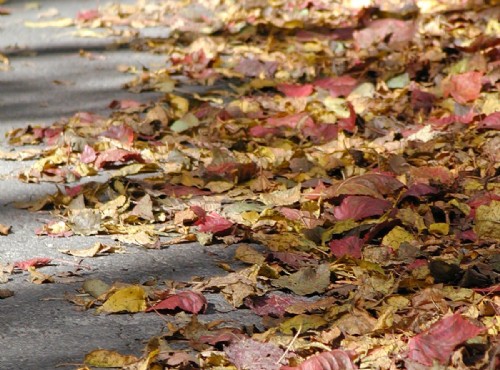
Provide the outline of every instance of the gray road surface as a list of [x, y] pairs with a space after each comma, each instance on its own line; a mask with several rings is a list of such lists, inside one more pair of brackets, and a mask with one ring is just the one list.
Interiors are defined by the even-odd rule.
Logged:
[[[218, 261], [230, 261], [234, 249], [220, 246], [203, 247], [197, 244], [188, 244], [159, 251], [128, 247], [126, 254], [118, 254], [85, 260], [92, 270], [82, 272], [74, 283], [36, 285], [29, 282], [27, 273], [13, 275], [7, 283], [0, 285], [0, 289], [9, 289], [15, 291], [15, 296], [0, 300], [0, 370], [28, 369], [75, 369], [86, 353], [97, 348], [115, 349], [123, 353], [139, 355], [147, 339], [162, 332], [165, 325], [163, 320], [155, 314], [117, 315], [96, 315], [91, 311], [80, 311], [65, 299], [65, 294], [74, 293], [82, 285], [81, 280], [92, 277], [108, 281], [141, 282], [151, 277], [162, 279], [189, 280], [194, 276], [207, 276], [224, 273], [214, 265]], [[119, 87], [131, 77], [116, 71], [117, 64], [159, 66], [163, 61], [162, 57], [133, 52], [125, 49], [108, 50], [107, 46], [114, 44], [112, 39], [83, 39], [74, 37], [72, 28], [52, 28], [32, 29], [24, 27], [24, 21], [36, 21], [39, 14], [51, 8], [59, 9], [59, 16], [75, 16], [79, 9], [95, 8], [96, 0], [57, 0], [39, 1], [40, 9], [29, 9], [29, 1], [11, 0], [2, 5], [12, 10], [12, 15], [0, 16], [0, 52], [10, 57], [12, 69], [0, 73], [0, 136], [13, 127], [22, 127], [29, 124], [46, 124], [79, 111], [106, 113], [108, 104], [114, 99], [152, 100], [156, 94], [130, 94]], [[96, 240], [87, 236], [58, 239], [35, 236], [34, 229], [52, 217], [47, 213], [32, 213], [14, 208], [11, 203], [46, 194], [54, 189], [53, 185], [24, 184], [15, 179], [14, 174], [29, 163], [0, 161], [0, 223], [12, 225], [12, 234], [0, 238], [0, 263], [4, 264], [35, 257], [48, 257], [70, 261], [72, 257], [61, 254], [58, 250], [91, 246]], [[210, 305], [208, 313], [201, 319], [206, 321], [222, 317], [232, 320], [256, 321], [255, 317], [246, 312], [225, 312], [231, 309], [218, 295], [209, 296]], [[104, 60], [89, 60], [79, 56], [80, 48], [105, 56]], [[71, 265], [61, 264], [41, 271], [75, 271]], [[5, 149], [6, 145], [2, 141], [0, 148]], [[65, 82], [59, 85], [56, 80]]]

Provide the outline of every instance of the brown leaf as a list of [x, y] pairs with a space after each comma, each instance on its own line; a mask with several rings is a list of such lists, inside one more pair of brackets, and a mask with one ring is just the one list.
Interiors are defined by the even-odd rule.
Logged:
[[364, 195], [382, 199], [386, 195], [390, 195], [405, 185], [398, 180], [391, 176], [383, 174], [372, 173], [359, 176], [355, 176], [335, 184], [330, 188], [327, 189], [327, 194], [332, 197], [336, 197], [342, 195]]
[[11, 227], [10, 225], [6, 225], [0, 224], [0, 235], [8, 235], [11, 229]]
[[326, 290], [330, 283], [330, 275], [329, 264], [322, 264], [317, 267], [304, 267], [297, 272], [288, 276], [284, 276], [276, 280], [272, 281], [272, 285], [275, 286], [289, 289], [295, 293], [301, 295], [307, 295], [315, 293], [322, 293]]

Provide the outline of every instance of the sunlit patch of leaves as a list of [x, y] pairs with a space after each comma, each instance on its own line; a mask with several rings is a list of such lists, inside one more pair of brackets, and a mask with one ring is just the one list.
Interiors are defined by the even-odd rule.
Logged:
[[[57, 193], [19, 206], [32, 210], [53, 209], [60, 218], [43, 226], [37, 233], [55, 236], [109, 234], [121, 242], [155, 249], [181, 242], [239, 244], [235, 257], [248, 267], [223, 275], [179, 284], [180, 291], [163, 286], [115, 285], [88, 279], [83, 286], [84, 295], [72, 298], [73, 303], [107, 313], [155, 311], [168, 314], [203, 313], [208, 308], [204, 293], [219, 293], [236, 309], [248, 308], [263, 318], [261, 328], [222, 327], [221, 322], [203, 323], [195, 315], [184, 325], [168, 324], [168, 334], [151, 340], [142, 359], [110, 353], [118, 365], [136, 368], [318, 369], [391, 368], [441, 364], [450, 368], [479, 368], [498, 364], [495, 338], [500, 330], [498, 288], [500, 273], [498, 253], [500, 210], [498, 110], [498, 21], [489, 15], [498, 9], [459, 2], [399, 1], [360, 9], [346, 2], [288, 1], [267, 4], [230, 2], [185, 3], [162, 2], [145, 7], [116, 5], [79, 13], [75, 22], [86, 27], [169, 25], [173, 33], [166, 39], [136, 39], [135, 47], [165, 54], [166, 67], [156, 71], [127, 69], [138, 77], [126, 86], [134, 91], [155, 90], [165, 92], [165, 97], [151, 105], [127, 101], [113, 102], [109, 118], [83, 112], [45, 127], [28, 127], [8, 133], [11, 145], [47, 144], [32, 168], [20, 175], [22, 181], [67, 183], [103, 172], [110, 174], [108, 181], [67, 186]], [[100, 363], [102, 352], [88, 354], [87, 365]], [[173, 340], [190, 344], [181, 350], [168, 346]], [[103, 254], [111, 250], [96, 248], [78, 253]], [[185, 85], [205, 86], [190, 94]], [[479, 346], [474, 357], [466, 350], [473, 344]], [[152, 173], [148, 178], [130, 175]], [[33, 271], [38, 261], [26, 267]]]

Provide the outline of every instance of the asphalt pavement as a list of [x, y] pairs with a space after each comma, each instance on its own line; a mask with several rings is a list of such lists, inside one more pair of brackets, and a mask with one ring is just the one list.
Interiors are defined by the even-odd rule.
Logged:
[[[194, 276], [220, 275], [224, 272], [216, 266], [216, 262], [231, 260], [234, 247], [213, 246], [205, 247], [195, 243], [175, 246], [162, 250], [148, 250], [128, 246], [125, 253], [84, 260], [84, 264], [90, 268], [76, 271], [72, 257], [59, 253], [60, 249], [90, 247], [97, 240], [105, 243], [110, 239], [89, 237], [53, 238], [35, 235], [35, 229], [52, 217], [48, 212], [33, 213], [15, 208], [12, 202], [33, 199], [50, 193], [56, 189], [53, 184], [28, 184], [20, 182], [16, 177], [17, 172], [28, 166], [31, 162], [0, 161], [0, 224], [11, 225], [13, 230], [8, 236], [0, 236], [0, 265], [37, 257], [55, 258], [55, 266], [44, 268], [41, 272], [65, 274], [70, 277], [59, 283], [37, 285], [29, 282], [29, 274], [23, 273], [8, 276], [8, 281], [0, 284], [0, 289], [8, 289], [14, 292], [14, 296], [0, 300], [0, 370], [28, 369], [76, 369], [82, 362], [85, 354], [96, 348], [113, 349], [125, 354], [140, 355], [147, 340], [155, 335], [161, 334], [169, 317], [162, 318], [154, 314], [116, 315], [96, 315], [93, 310], [82, 311], [66, 299], [67, 295], [76, 293], [85, 278], [98, 278], [108, 282], [140, 283], [152, 278], [188, 281]], [[0, 53], [10, 58], [10, 69], [0, 72], [0, 137], [13, 128], [36, 124], [47, 124], [80, 111], [88, 111], [107, 114], [110, 101], [117, 99], [154, 100], [159, 94], [131, 94], [120, 87], [132, 77], [118, 71], [117, 66], [121, 64], [155, 67], [161, 66], [164, 57], [113, 47], [117, 40], [112, 38], [81, 38], [74, 36], [74, 27], [56, 28], [26, 28], [25, 21], [38, 21], [56, 9], [59, 17], [74, 17], [79, 10], [95, 8], [98, 0], [64, 0], [32, 1], [10, 0], [0, 6], [10, 10], [12, 14], [0, 16]], [[199, 319], [206, 321], [220, 318], [251, 323], [256, 317], [245, 311], [233, 311], [218, 295], [209, 295], [209, 311]], [[80, 56], [80, 50], [90, 51], [100, 57], [93, 60]], [[0, 149], [9, 150], [9, 146], [2, 139]]]

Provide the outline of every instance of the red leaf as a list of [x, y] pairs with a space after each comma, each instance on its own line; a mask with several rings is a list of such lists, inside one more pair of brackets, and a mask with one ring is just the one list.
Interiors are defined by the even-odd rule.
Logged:
[[459, 123], [466, 124], [471, 123], [476, 115], [473, 109], [470, 109], [466, 114], [462, 115], [452, 114], [452, 115], [439, 118], [433, 118], [429, 119], [429, 123], [434, 127], [441, 129], [446, 126], [455, 123]]
[[165, 299], [154, 305], [146, 310], [146, 312], [164, 310], [172, 310], [179, 309], [183, 311], [195, 314], [206, 311], [207, 305], [207, 301], [205, 297], [200, 293], [191, 291], [184, 291], [179, 293], [171, 295]]
[[361, 249], [363, 245], [363, 239], [361, 239], [356, 236], [349, 236], [339, 240], [333, 240], [328, 244], [331, 250], [333, 255], [337, 258], [343, 257], [344, 256], [348, 256], [359, 259], [363, 256], [361, 254]]
[[65, 188], [66, 194], [71, 197], [75, 197], [81, 193], [84, 188], [84, 186], [82, 185], [77, 185], [72, 187], [66, 186]]
[[314, 86], [320, 87], [329, 91], [332, 97], [347, 96], [350, 94], [357, 84], [357, 80], [350, 76], [341, 76], [339, 77], [329, 77], [317, 80], [314, 82]]
[[221, 216], [215, 212], [211, 212], [204, 217], [204, 219], [200, 219], [194, 224], [197, 225], [200, 232], [207, 232], [216, 233], [224, 231], [232, 227], [233, 223]]
[[141, 106], [141, 103], [135, 100], [127, 99], [123, 99], [121, 100], [114, 100], [110, 103], [108, 107], [111, 109], [123, 109], [121, 110], [132, 108], [137, 108]]
[[423, 91], [418, 89], [414, 89], [411, 94], [411, 104], [414, 110], [423, 110], [427, 112], [431, 110], [436, 99], [435, 95]]
[[437, 194], [438, 193], [438, 189], [427, 184], [421, 183], [415, 183], [409, 187], [407, 191], [406, 190], [400, 199], [402, 200], [403, 199], [410, 196], [414, 197], [419, 198], [422, 196], [433, 194]]
[[102, 168], [110, 164], [117, 162], [121, 162], [121, 163], [133, 160], [143, 164], [144, 161], [140, 153], [126, 150], [122, 149], [109, 149], [99, 154], [97, 159], [95, 162], [95, 166], [98, 168]]
[[480, 123], [478, 127], [481, 128], [500, 130], [500, 112], [494, 112], [483, 119]]
[[447, 81], [443, 83], [443, 92], [445, 97], [448, 97], [451, 93], [451, 95], [458, 103], [463, 104], [474, 100], [478, 98], [481, 90], [482, 85], [481, 81], [483, 74], [482, 72], [472, 71], [465, 73], [454, 75]]
[[353, 219], [357, 221], [367, 217], [382, 215], [387, 209], [391, 207], [391, 202], [382, 199], [378, 199], [367, 196], [350, 196], [345, 198], [344, 198], [340, 206], [335, 207], [334, 211], [334, 215], [336, 219], [340, 220]]
[[471, 208], [471, 210], [468, 216], [470, 219], [474, 219], [477, 208], [478, 208], [482, 205], [489, 205], [492, 201], [497, 200], [495, 201], [500, 201], [500, 195], [491, 192], [487, 192], [485, 193], [480, 193], [472, 197], [467, 203]]
[[102, 136], [114, 139], [119, 141], [124, 144], [131, 145], [134, 139], [134, 132], [132, 128], [127, 125], [123, 124], [119, 126], [112, 126], [106, 131], [102, 133]]
[[97, 157], [96, 151], [91, 147], [89, 145], [85, 145], [85, 146], [81, 154], [80, 155], [80, 160], [81, 162], [86, 164], [91, 163], [95, 161]]
[[200, 222], [204, 222], [205, 219], [207, 214], [205, 210], [202, 207], [194, 205], [195, 206], [191, 206], [190, 208], [200, 220]]
[[277, 87], [278, 90], [283, 93], [288, 97], [305, 97], [310, 95], [313, 91], [313, 85], [309, 84], [300, 85], [292, 84], [278, 84]]
[[342, 350], [337, 349], [328, 352], [324, 352], [313, 356], [308, 359], [296, 367], [282, 366], [279, 370], [353, 370], [357, 368], [352, 361], [348, 353]]
[[410, 339], [408, 346], [409, 346], [408, 358], [425, 365], [431, 366], [435, 360], [444, 365], [449, 359], [453, 351], [456, 346], [481, 333], [484, 329], [476, 326], [472, 324], [457, 313], [451, 316], [442, 319], [433, 325], [426, 331]]
[[292, 305], [304, 302], [306, 301], [302, 298], [300, 298], [293, 295], [287, 294], [282, 294], [270, 293], [265, 296], [258, 297], [247, 297], [245, 300], [245, 305], [251, 309], [254, 313], [260, 316], [266, 316], [279, 317], [279, 318], [284, 316], [288, 307]]
[[51, 258], [47, 258], [37, 257], [39, 258], [34, 258], [22, 261], [19, 261], [14, 263], [14, 267], [20, 269], [24, 270], [28, 270], [29, 267], [41, 267], [46, 266], [50, 264], [52, 260]]
[[255, 137], [260, 138], [265, 137], [268, 135], [274, 135], [272, 136], [278, 135], [279, 131], [278, 129], [273, 127], [273, 128], [262, 126], [255, 126], [250, 128], [249, 133], [251, 137]]
[[[320, 124], [315, 124], [306, 126], [302, 128], [302, 133], [304, 137], [310, 137], [313, 142], [327, 142], [335, 139], [338, 137], [338, 133], [339, 125], [329, 124], [328, 123], [324, 124], [318, 123]], [[340, 125], [340, 121], [348, 120], [350, 118], [346, 118], [339, 121]]]
[[356, 119], [356, 114], [353, 107], [351, 103], [348, 103], [348, 107], [350, 112], [350, 116], [346, 118], [343, 118], [338, 121], [338, 126], [345, 131], [347, 131], [351, 133], [353, 133], [355, 129]]
[[100, 15], [99, 11], [96, 9], [92, 9], [88, 10], [78, 11], [76, 18], [79, 21], [84, 21], [82, 22], [91, 21], [97, 19]]
[[283, 127], [283, 126], [292, 128], [296, 128], [298, 126], [304, 126], [308, 124], [314, 124], [313, 120], [309, 117], [307, 113], [303, 112], [287, 116], [281, 117], [272, 117], [267, 119], [267, 123], [272, 126], [279, 127]]
[[336, 197], [342, 195], [366, 195], [378, 198], [383, 198], [382, 196], [394, 193], [397, 190], [404, 186], [400, 181], [389, 175], [377, 173], [372, 173], [349, 178], [334, 185], [325, 191], [330, 197]]

